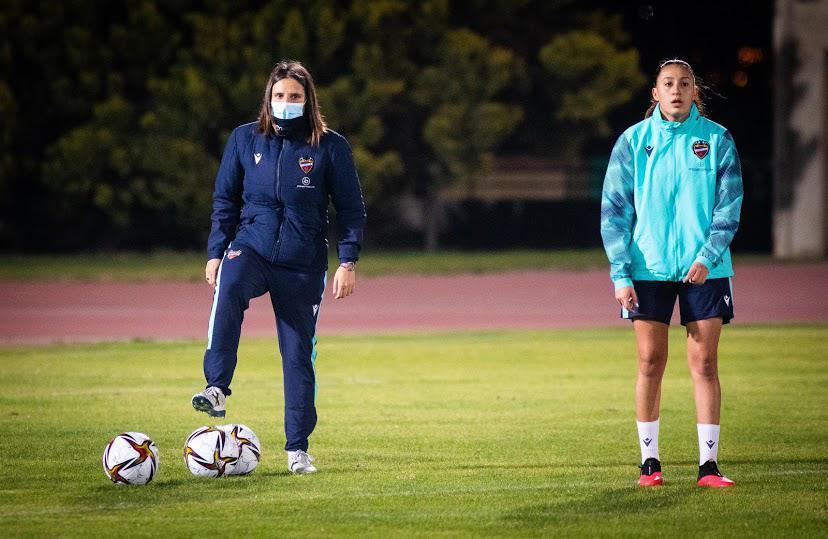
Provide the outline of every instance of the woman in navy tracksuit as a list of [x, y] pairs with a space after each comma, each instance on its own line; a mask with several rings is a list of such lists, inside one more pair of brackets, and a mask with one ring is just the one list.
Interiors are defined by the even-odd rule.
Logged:
[[205, 280], [215, 289], [204, 366], [207, 388], [192, 397], [193, 408], [217, 417], [225, 417], [225, 397], [231, 395], [230, 385], [236, 362], [243, 314], [252, 299], [269, 291], [277, 322], [277, 330], [284, 375], [286, 448], [290, 472], [309, 473], [316, 471], [308, 454], [308, 438], [316, 424], [315, 394], [316, 324], [325, 284], [327, 264], [327, 212], [329, 197], [335, 207], [341, 237], [338, 246], [340, 265], [334, 277], [333, 294], [337, 299], [349, 296], [354, 290], [355, 272], [366, 216], [361, 191], [350, 148], [344, 137], [326, 127], [318, 105], [314, 83], [308, 70], [301, 63], [284, 61], [277, 64], [268, 79], [258, 121], [237, 127], [230, 135], [216, 179]]

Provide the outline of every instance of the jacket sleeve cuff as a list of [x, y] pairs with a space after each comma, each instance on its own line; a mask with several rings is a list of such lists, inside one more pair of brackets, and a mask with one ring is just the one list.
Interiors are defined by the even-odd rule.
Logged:
[[632, 287], [633, 283], [631, 279], [629, 278], [621, 278], [613, 280], [615, 290], [626, 287]]
[[340, 245], [338, 251], [338, 257], [341, 262], [350, 262], [348, 261], [356, 262], [359, 258], [359, 246], [352, 244], [347, 244], [345, 245]]
[[694, 263], [699, 263], [703, 265], [707, 268], [708, 272], [712, 269], [713, 265], [712, 261], [701, 255], [700, 255], [695, 259]]

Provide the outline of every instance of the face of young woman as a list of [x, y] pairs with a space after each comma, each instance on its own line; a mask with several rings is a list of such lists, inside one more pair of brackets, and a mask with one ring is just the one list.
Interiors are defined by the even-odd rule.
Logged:
[[274, 83], [272, 87], [271, 98], [271, 102], [305, 103], [305, 90], [301, 83], [291, 78], [284, 78]]
[[653, 97], [658, 103], [664, 119], [671, 121], [684, 121], [688, 116], [697, 91], [692, 75], [686, 68], [676, 64], [671, 64], [662, 68], [652, 92]]

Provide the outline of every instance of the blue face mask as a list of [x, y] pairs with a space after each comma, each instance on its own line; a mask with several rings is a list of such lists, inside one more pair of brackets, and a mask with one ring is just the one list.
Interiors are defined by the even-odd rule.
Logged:
[[274, 118], [282, 120], [286, 120], [301, 117], [304, 113], [304, 103], [293, 103], [272, 101], [271, 104], [272, 113]]

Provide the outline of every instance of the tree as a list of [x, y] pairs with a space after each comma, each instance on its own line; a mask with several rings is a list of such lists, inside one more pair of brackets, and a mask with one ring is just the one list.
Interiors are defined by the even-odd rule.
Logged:
[[425, 68], [414, 84], [413, 100], [424, 109], [426, 119], [421, 133], [431, 151], [427, 162], [426, 249], [432, 252], [437, 249], [440, 224], [439, 189], [453, 183], [461, 183], [471, 188], [477, 179], [491, 167], [492, 161], [491, 151], [506, 137], [510, 135], [522, 119], [523, 111], [519, 105], [498, 101], [497, 96], [507, 88], [515, 86], [523, 75], [523, 65], [509, 49], [496, 46], [481, 36], [469, 30], [461, 29], [447, 32], [439, 48], [438, 63]]
[[[278, 59], [299, 58], [314, 72], [323, 110], [332, 128], [342, 131], [351, 142], [374, 229], [394, 230], [399, 219], [393, 202], [402, 195], [417, 196], [426, 206], [427, 247], [436, 249], [440, 223], [439, 190], [457, 182], [471, 190], [492, 163], [495, 152], [543, 148], [551, 138], [563, 156], [574, 161], [587, 139], [606, 134], [606, 114], [629, 96], [641, 81], [635, 51], [628, 48], [618, 19], [581, 15], [574, 1], [472, 2], [383, 0], [308, 0], [300, 5], [286, 0], [240, 0], [234, 3], [188, 0], [133, 0], [112, 4], [96, 0], [68, 0], [57, 4], [40, 0], [6, 0], [0, 19], [0, 148], [0, 244], [7, 247], [44, 249], [198, 247], [208, 232], [211, 195], [218, 160], [231, 128], [256, 118], [266, 77]], [[544, 102], [538, 107], [537, 87], [544, 87]]]
[[563, 159], [570, 162], [578, 162], [581, 158], [583, 145], [591, 137], [604, 137], [609, 135], [608, 115], [615, 108], [628, 102], [644, 83], [645, 79], [639, 68], [639, 53], [633, 48], [622, 48], [627, 39], [622, 30], [620, 17], [605, 17], [598, 15], [588, 19], [586, 29], [573, 30], [556, 36], [541, 48], [538, 56], [547, 76], [547, 94], [554, 107], [554, 117], [549, 120], [565, 127], [566, 136], [559, 140], [557, 146]]

